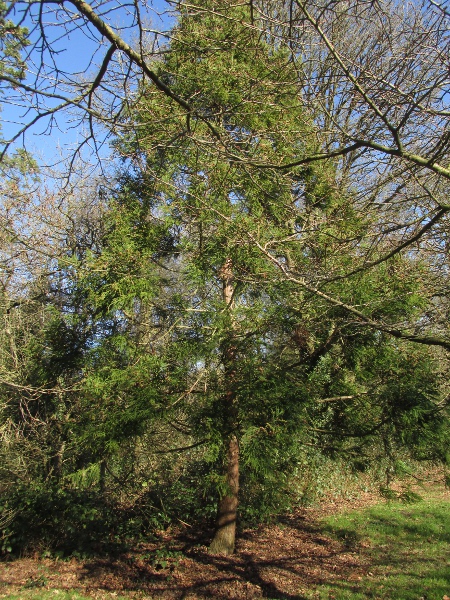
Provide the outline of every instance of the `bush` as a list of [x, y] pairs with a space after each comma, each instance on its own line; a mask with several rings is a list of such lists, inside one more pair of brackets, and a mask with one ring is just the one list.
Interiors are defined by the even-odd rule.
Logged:
[[15, 553], [39, 550], [43, 551], [50, 550], [63, 554], [69, 554], [75, 551], [89, 553], [99, 550], [99, 545], [113, 541], [113, 532], [120, 520], [120, 516], [115, 507], [101, 500], [95, 493], [70, 489], [46, 487], [42, 485], [24, 486], [17, 487], [6, 496], [0, 506], [0, 515], [13, 514], [14, 517], [3, 530], [2, 553]]

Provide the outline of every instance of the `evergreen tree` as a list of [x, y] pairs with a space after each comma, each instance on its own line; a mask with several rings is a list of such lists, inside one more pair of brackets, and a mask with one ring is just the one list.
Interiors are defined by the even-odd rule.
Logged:
[[[384, 249], [373, 250], [366, 232], [375, 229], [370, 217], [356, 208], [355, 193], [339, 173], [340, 163], [332, 161], [279, 169], [299, 157], [321, 153], [321, 138], [299, 96], [298, 73], [287, 52], [261, 35], [250, 5], [211, 0], [180, 5], [180, 18], [163, 59], [151, 66], [160, 84], [167, 84], [172, 93], [163, 97], [153, 83], [142, 80], [136, 101], [121, 112], [130, 132], [114, 143], [124, 166], [103, 227], [92, 237], [82, 226], [68, 236], [54, 274], [39, 279], [40, 297], [33, 300], [41, 318], [20, 308], [30, 327], [18, 321], [14, 339], [5, 331], [0, 373], [12, 372], [18, 344], [22, 353], [21, 369], [2, 386], [3, 420], [23, 428], [25, 438], [41, 446], [43, 458], [34, 477], [54, 482], [56, 487], [72, 484], [91, 468], [102, 494], [106, 473], [121, 463], [125, 451], [148, 439], [152, 445], [162, 430], [173, 433], [163, 448], [169, 452], [201, 448], [206, 488], [214, 483], [218, 516], [211, 551], [228, 555], [234, 550], [238, 505], [257, 516], [275, 510], [303, 444], [330, 455], [343, 454], [357, 463], [382, 452], [394, 460], [398, 447], [409, 446], [417, 456], [440, 457], [437, 442], [446, 435], [440, 419], [438, 366], [427, 351], [414, 351], [365, 326], [338, 303], [331, 304], [319, 293], [322, 289], [351, 306], [363, 306], [367, 316], [391, 329], [405, 323], [419, 323], [423, 317], [421, 274], [426, 267], [414, 254], [376, 263]], [[369, 254], [375, 268], [346, 277], [355, 260]], [[29, 391], [38, 392], [37, 401], [25, 403]], [[191, 110], [172, 100], [185, 97]], [[27, 418], [21, 420], [24, 405], [32, 407]], [[319, 289], [298, 284], [317, 280]], [[7, 56], [18, 57], [12, 45]], [[6, 301], [4, 319], [10, 319]]]
[[[117, 149], [129, 161], [119, 200], [119, 219], [126, 215], [128, 235], [123, 229], [114, 243], [126, 252], [132, 243], [132, 266], [113, 286], [128, 285], [129, 294], [117, 295], [142, 311], [145, 301], [154, 308], [162, 305], [172, 324], [156, 352], [162, 368], [164, 385], [153, 380], [161, 367], [152, 364], [146, 379], [161, 408], [175, 390], [183, 390], [184, 406], [194, 438], [207, 437], [212, 466], [221, 466], [217, 523], [211, 552], [233, 553], [241, 472], [245, 481], [270, 480], [270, 470], [288, 469], [295, 444], [305, 441], [309, 427], [301, 426], [311, 418], [324, 421], [323, 409], [314, 408], [314, 401], [348, 394], [351, 366], [337, 367], [339, 363], [350, 365], [357, 348], [376, 345], [377, 334], [363, 330], [338, 307], [334, 308], [280, 276], [279, 265], [287, 264], [302, 276], [337, 275], [329, 288], [354, 304], [364, 304], [387, 323], [407, 319], [420, 309], [420, 296], [414, 271], [419, 266], [399, 259], [350, 281], [338, 277], [362, 251], [367, 219], [353, 209], [351, 190], [338, 189], [335, 164], [298, 167], [289, 172], [259, 167], [298, 155], [299, 147], [314, 149], [319, 141], [297, 94], [296, 72], [283, 50], [267, 44], [251, 25], [250, 7], [211, 0], [205, 13], [203, 4], [181, 5], [181, 14], [165, 59], [155, 65], [156, 75], [197, 110], [190, 116], [168, 98], [162, 99], [152, 85], [142, 81], [139, 99], [129, 112], [135, 126], [131, 134], [117, 142]], [[335, 447], [343, 427], [351, 426], [354, 437], [369, 435], [353, 418], [340, 426], [339, 410], [331, 410], [330, 429], [336, 433]], [[141, 349], [147, 357], [143, 365], [154, 360], [148, 341]], [[358, 380], [353, 396], [358, 399], [367, 392]], [[233, 159], [231, 144], [240, 150], [240, 158]], [[372, 433], [379, 427], [374, 415]]]

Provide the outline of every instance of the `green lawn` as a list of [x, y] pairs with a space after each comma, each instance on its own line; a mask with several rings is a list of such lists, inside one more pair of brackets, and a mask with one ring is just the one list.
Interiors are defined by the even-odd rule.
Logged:
[[450, 596], [450, 504], [444, 501], [431, 499], [410, 505], [388, 503], [364, 510], [341, 515], [328, 519], [324, 524], [326, 532], [343, 541], [352, 551], [360, 552], [367, 558], [368, 574], [359, 581], [322, 586], [309, 594], [307, 598], [330, 599], [349, 599], [356, 600], [366, 598], [385, 600], [441, 600], [445, 595]]
[[[92, 596], [89, 597], [72, 590], [60, 590], [56, 589], [48, 590], [37, 590], [25, 589], [17, 593], [6, 596], [2, 596], [0, 591], [0, 598], [4, 597], [8, 600], [92, 600]], [[104, 593], [101, 595], [97, 595], [94, 597], [108, 600], [129, 600], [124, 596], [120, 596], [113, 593]]]
[[46, 591], [24, 590], [19, 593], [13, 594], [7, 596], [8, 600], [51, 600], [49, 599], [58, 600], [93, 600], [74, 591], [68, 591], [54, 590]]

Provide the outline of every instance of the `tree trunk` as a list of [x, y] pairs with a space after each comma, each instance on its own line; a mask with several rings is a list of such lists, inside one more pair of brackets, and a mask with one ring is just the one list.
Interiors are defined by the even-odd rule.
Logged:
[[223, 356], [225, 387], [223, 401], [226, 415], [224, 437], [224, 444], [226, 448], [225, 476], [226, 484], [226, 491], [224, 496], [219, 500], [215, 534], [209, 549], [212, 554], [230, 555], [234, 552], [235, 544], [236, 525], [239, 484], [239, 446], [236, 434], [237, 422], [237, 400], [235, 387], [236, 373], [236, 346], [233, 333], [233, 320], [232, 315], [234, 290], [233, 281], [233, 267], [231, 259], [227, 259], [221, 270], [221, 275], [223, 287], [223, 300], [230, 314], [230, 334], [223, 346]]
[[236, 522], [237, 514], [239, 483], [239, 450], [238, 441], [235, 435], [232, 435], [228, 442], [228, 446], [226, 472], [227, 494], [219, 501], [215, 535], [208, 551], [214, 554], [229, 555], [233, 554], [235, 546]]
[[62, 441], [58, 449], [53, 455], [50, 459], [50, 468], [48, 471], [47, 477], [51, 477], [54, 481], [59, 482], [62, 476], [63, 466], [63, 459], [65, 450], [66, 442]]

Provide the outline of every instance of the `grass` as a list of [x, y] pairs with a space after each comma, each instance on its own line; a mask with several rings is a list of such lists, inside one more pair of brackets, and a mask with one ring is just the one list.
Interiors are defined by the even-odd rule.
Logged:
[[24, 590], [19, 593], [13, 594], [7, 596], [8, 600], [81, 600], [93, 600], [74, 591], [68, 591], [54, 590], [48, 591]]
[[[351, 573], [348, 581], [335, 581], [302, 591], [296, 598], [307, 600], [441, 600], [450, 594], [450, 503], [440, 498], [429, 497], [419, 502], [408, 505], [391, 502], [380, 504], [374, 507], [335, 516], [322, 521], [322, 532], [341, 541], [349, 554], [356, 553], [362, 566], [357, 577], [353, 578]], [[92, 600], [76, 590], [49, 589], [45, 574], [30, 578], [20, 591], [4, 596], [0, 586], [0, 598], [12, 600]], [[101, 594], [94, 597], [105, 599], [125, 600], [131, 596], [119, 596], [114, 592]], [[131, 597], [144, 597], [139, 594]]]
[[361, 511], [341, 515], [328, 519], [324, 523], [326, 532], [344, 542], [350, 551], [356, 552], [365, 557], [368, 574], [359, 581], [341, 582], [329, 586], [325, 585], [317, 588], [307, 597], [316, 599], [357, 600], [371, 598], [378, 600], [441, 600], [445, 595], [450, 596], [450, 516], [449, 503], [441, 500], [428, 499], [412, 505], [389, 503]]
[[[3, 597], [0, 591], [0, 598], [7, 598], [7, 600], [92, 600], [92, 596], [89, 597], [81, 594], [74, 590], [61, 590], [57, 589], [47, 590], [35, 590], [25, 589], [21, 591]], [[129, 600], [125, 597], [112, 593], [106, 594], [106, 593], [101, 596], [102, 599], [121, 600]]]

